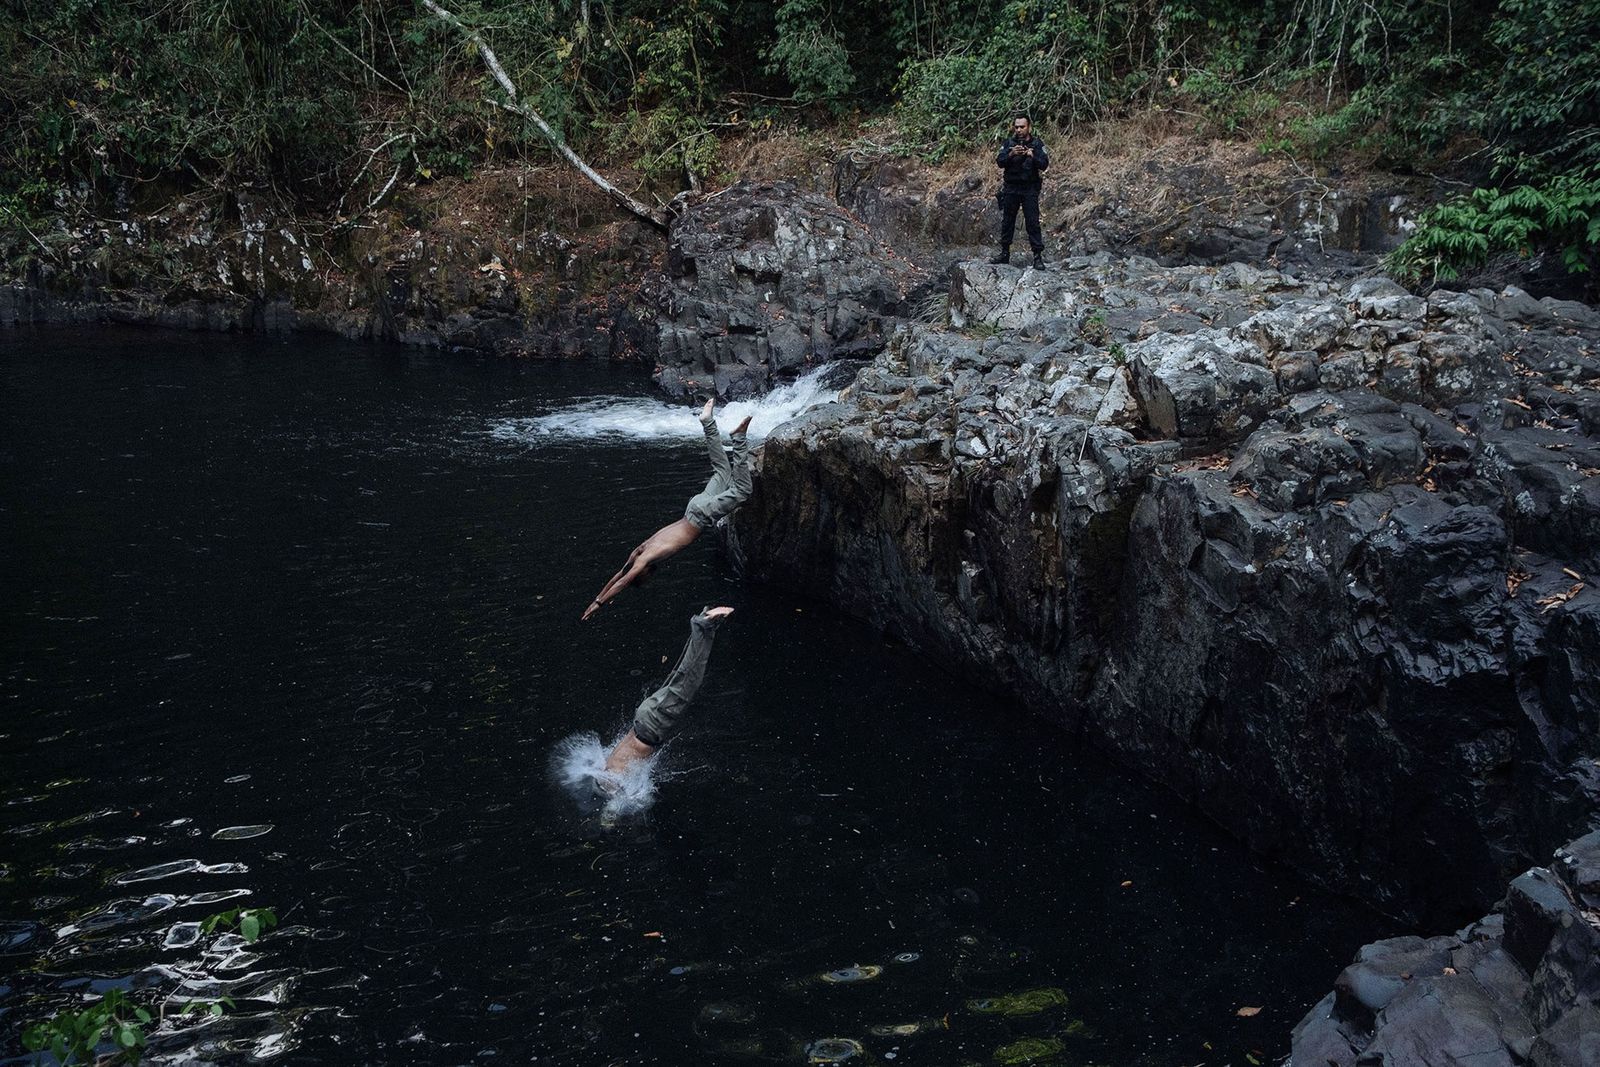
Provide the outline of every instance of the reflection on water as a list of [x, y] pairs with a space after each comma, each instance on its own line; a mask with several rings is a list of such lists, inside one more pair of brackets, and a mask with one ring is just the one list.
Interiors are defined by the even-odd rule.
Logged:
[[[1160, 794], [821, 605], [734, 581], [708, 545], [697, 544], [588, 624], [576, 616], [638, 538], [676, 516], [705, 479], [705, 459], [686, 408], [654, 446], [601, 433], [485, 433], [602, 393], [660, 408], [641, 378], [600, 368], [477, 362], [298, 340], [288, 343], [141, 333], [0, 334], [0, 788], [0, 1059], [14, 1053], [24, 1023], [114, 987], [167, 1012], [151, 1048], [155, 1062], [690, 1064], [724, 1062], [1236, 1064], [1285, 1052], [1288, 1031], [1354, 949], [1384, 924], [1268, 870]], [[563, 778], [589, 774], [681, 647], [684, 617], [706, 602], [735, 606], [685, 730], [621, 796], [649, 807], [624, 818]], [[205, 918], [239, 907], [272, 907], [283, 923], [252, 945]], [[174, 1010], [224, 997], [236, 1005], [219, 1018]]]

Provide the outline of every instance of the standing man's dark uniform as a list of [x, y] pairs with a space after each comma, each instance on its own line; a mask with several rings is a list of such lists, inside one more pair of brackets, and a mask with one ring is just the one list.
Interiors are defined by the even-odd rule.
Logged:
[[1042, 254], [1044, 246], [1039, 217], [1039, 200], [1043, 173], [1049, 165], [1047, 150], [1041, 139], [1032, 134], [1030, 118], [1021, 114], [1013, 120], [1012, 135], [1006, 139], [995, 160], [1003, 172], [1003, 185], [997, 197], [1002, 211], [1002, 223], [999, 252], [990, 262], [1008, 264], [1018, 208], [1022, 208], [1035, 267], [1042, 268], [1044, 264]]

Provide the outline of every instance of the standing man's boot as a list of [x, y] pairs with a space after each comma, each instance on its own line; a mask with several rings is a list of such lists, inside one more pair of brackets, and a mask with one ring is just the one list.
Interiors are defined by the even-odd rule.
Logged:
[[1043, 269], [1045, 265], [1042, 252], [1035, 252], [1033, 255], [1032, 264], [1035, 269]]
[[990, 258], [989, 263], [997, 265], [1005, 264], [1009, 264], [1010, 260], [1010, 252], [1009, 247], [1002, 247], [996, 255]]

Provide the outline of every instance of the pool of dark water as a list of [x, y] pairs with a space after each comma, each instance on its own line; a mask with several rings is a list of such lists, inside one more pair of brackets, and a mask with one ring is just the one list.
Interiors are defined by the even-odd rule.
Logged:
[[[23, 1025], [111, 987], [155, 1008], [228, 995], [223, 1017], [168, 1019], [151, 1040], [156, 1059], [221, 1062], [662, 1064], [820, 1061], [843, 1056], [860, 1063], [1248, 1064], [1285, 1053], [1289, 1029], [1382, 920], [1268, 868], [1154, 788], [815, 601], [737, 581], [709, 545], [699, 543], [588, 624], [577, 614], [636, 539], [678, 514], [705, 474], [695, 440], [515, 442], [487, 431], [597, 395], [648, 396], [642, 375], [598, 366], [528, 365], [337, 344], [109, 331], [0, 333], [0, 1059], [17, 1054]], [[680, 647], [691, 611], [717, 601], [734, 605], [688, 729], [664, 751], [654, 806], [608, 825], [553, 784], [551, 761], [562, 739], [589, 729], [613, 737]], [[253, 945], [193, 924], [233, 906], [274, 908], [282, 924]]]

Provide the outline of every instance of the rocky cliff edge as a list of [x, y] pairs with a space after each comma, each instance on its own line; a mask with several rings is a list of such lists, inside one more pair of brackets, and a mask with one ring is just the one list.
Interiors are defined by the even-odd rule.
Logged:
[[1489, 906], [1508, 877], [1594, 821], [1600, 785], [1600, 501], [1600, 316], [1588, 307], [1508, 290], [1414, 295], [1386, 278], [1319, 279], [1241, 265], [1172, 267], [1099, 253], [1040, 272], [964, 261], [950, 275], [949, 326], [903, 325], [840, 399], [781, 428], [765, 445], [755, 497], [739, 519], [750, 574], [812, 592], [895, 632], [960, 673], [1010, 695], [1169, 785], [1258, 849], [1399, 916], [1458, 919]]

